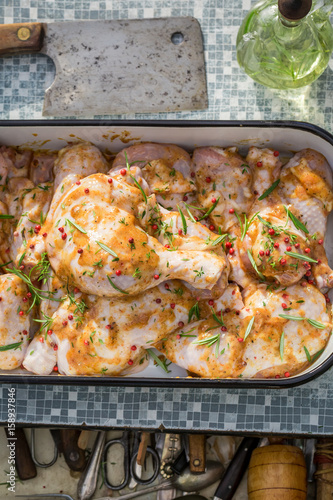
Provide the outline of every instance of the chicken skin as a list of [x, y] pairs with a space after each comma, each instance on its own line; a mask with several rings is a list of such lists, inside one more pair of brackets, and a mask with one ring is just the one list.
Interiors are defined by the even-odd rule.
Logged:
[[282, 291], [268, 291], [265, 285], [253, 285], [244, 291], [244, 304], [238, 288], [230, 284], [226, 291], [214, 304], [215, 314], [174, 332], [171, 336], [157, 344], [157, 349], [173, 362], [199, 376], [211, 378], [262, 377], [289, 376], [296, 373], [308, 365], [325, 346], [329, 337], [332, 326], [331, 312], [327, 309], [325, 297], [312, 285], [305, 287], [294, 285]]
[[170, 280], [139, 295], [108, 299], [89, 295], [85, 296], [79, 293], [69, 292], [67, 297], [52, 316], [52, 333], [46, 340], [38, 335], [30, 345], [23, 364], [29, 371], [40, 374], [51, 373], [56, 362], [60, 373], [70, 375], [90, 375], [94, 374], [123, 375], [143, 369], [146, 365], [145, 349], [149, 348], [188, 320], [189, 311], [195, 305], [196, 300], [181, 282]]
[[1, 295], [0, 307], [0, 369], [5, 370], [12, 370], [20, 366], [27, 350], [29, 342], [30, 320], [29, 305], [26, 299], [28, 290], [26, 286], [20, 278], [11, 274], [5, 274], [0, 276], [0, 297]]
[[[143, 230], [138, 224], [134, 215], [138, 201], [143, 195], [137, 187], [130, 188], [126, 185], [115, 180], [109, 184], [110, 178], [102, 174], [96, 174], [84, 178], [79, 185], [75, 184], [59, 199], [59, 203], [45, 223], [47, 252], [52, 266], [57, 274], [71, 280], [75, 286], [86, 293], [93, 293], [100, 296], [116, 296], [120, 297], [124, 294], [134, 294], [155, 286], [169, 278], [180, 278], [199, 289], [206, 288], [211, 289], [219, 280], [226, 266], [226, 260], [214, 253], [205, 252], [205, 259], [200, 251], [193, 250], [190, 254], [184, 250], [170, 251]], [[126, 189], [129, 193], [134, 192], [135, 196], [125, 196]]]
[[[269, 148], [250, 147], [246, 157], [241, 156], [236, 147], [197, 147], [192, 154], [173, 144], [142, 143], [127, 147], [118, 153], [113, 162], [91, 143], [82, 142], [68, 146], [56, 153], [34, 153], [0, 146], [0, 271], [0, 313], [2, 317], [1, 370], [11, 370], [20, 366], [35, 374], [48, 375], [53, 372], [69, 376], [127, 376], [145, 370], [152, 355], [156, 364], [175, 363], [195, 376], [211, 378], [276, 378], [293, 376], [308, 368], [324, 351], [333, 327], [330, 298], [322, 293], [333, 286], [333, 272], [328, 265], [324, 242], [327, 231], [327, 218], [333, 207], [332, 171], [325, 158], [318, 152], [308, 149], [298, 152], [283, 166], [279, 152]], [[150, 348], [156, 348], [161, 354], [159, 358]]]

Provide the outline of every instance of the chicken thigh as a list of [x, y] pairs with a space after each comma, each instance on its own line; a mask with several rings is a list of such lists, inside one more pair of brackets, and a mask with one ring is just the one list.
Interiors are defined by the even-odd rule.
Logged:
[[319, 288], [324, 290], [333, 286], [333, 271], [328, 264], [326, 255], [323, 243], [326, 235], [327, 218], [333, 207], [332, 175], [332, 171], [323, 155], [311, 149], [304, 149], [296, 154], [283, 168], [281, 174], [281, 187], [285, 199], [297, 209], [300, 215], [300, 219], [306, 227], [309, 233], [309, 246], [312, 252], [319, 264], [313, 267], [313, 275]]
[[51, 332], [44, 343], [44, 336], [37, 335], [30, 347], [23, 364], [30, 371], [41, 374], [50, 373], [57, 360], [59, 373], [70, 375], [90, 375], [94, 374], [123, 375], [143, 369], [147, 363], [144, 349], [150, 347], [174, 330], [188, 321], [189, 312], [197, 301], [179, 281], [168, 281], [137, 296], [109, 299], [91, 296], [84, 296], [78, 292], [69, 292], [68, 297], [55, 312], [52, 319]]
[[245, 161], [238, 153], [236, 148], [201, 147], [194, 150], [193, 154], [192, 163], [195, 176], [195, 180], [198, 191], [197, 197], [200, 205], [206, 210], [211, 208], [216, 202], [216, 207], [210, 215], [210, 218], [216, 228], [221, 228], [222, 232], [228, 231], [234, 223], [234, 212], [247, 213], [251, 205], [252, 199], [252, 172], [249, 166]]
[[47, 250], [51, 264], [56, 273], [64, 279], [70, 279], [72, 283], [86, 293], [93, 293], [100, 296], [121, 296], [128, 293], [134, 294], [157, 285], [163, 281], [177, 277], [188, 282], [198, 289], [205, 288], [212, 289], [220, 278], [226, 266], [225, 259], [212, 252], [193, 251], [189, 252], [180, 250], [170, 251], [140, 228], [134, 214], [138, 200], [144, 196], [136, 186], [130, 189], [136, 192], [136, 197], [124, 195], [124, 190], [129, 189], [125, 183], [121, 183], [102, 174], [96, 174], [85, 178], [60, 197], [58, 206], [50, 211], [45, 225]]
[[267, 290], [266, 285], [251, 285], [244, 293], [244, 305], [242, 302], [239, 290], [234, 285], [230, 285], [221, 297], [214, 305], [214, 315], [178, 330], [157, 345], [158, 350], [173, 362], [200, 376], [212, 378], [259, 377], [288, 377], [297, 373], [303, 369], [321, 353], [327, 343], [332, 327], [332, 313], [327, 307], [325, 297], [312, 285], [302, 286], [297, 284], [280, 291]]
[[5, 370], [12, 370], [20, 366], [27, 350], [29, 342], [30, 320], [30, 313], [28, 313], [29, 305], [27, 299], [27, 288], [23, 281], [17, 276], [10, 274], [5, 274], [0, 276], [0, 364], [0, 369]]

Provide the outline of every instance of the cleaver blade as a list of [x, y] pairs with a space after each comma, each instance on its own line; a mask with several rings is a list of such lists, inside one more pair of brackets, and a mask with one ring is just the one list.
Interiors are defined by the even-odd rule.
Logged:
[[193, 17], [165, 18], [122, 20], [75, 21], [48, 23], [25, 23], [0, 26], [0, 55], [28, 52], [39, 52], [48, 55], [55, 63], [56, 72], [54, 81], [45, 92], [43, 116], [83, 116], [117, 114], [162, 112], [205, 109], [208, 104], [203, 44], [201, 29], [197, 20]]

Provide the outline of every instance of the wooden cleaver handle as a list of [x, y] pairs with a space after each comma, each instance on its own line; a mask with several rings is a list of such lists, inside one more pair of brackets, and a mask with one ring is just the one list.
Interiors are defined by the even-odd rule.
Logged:
[[14, 54], [17, 53], [37, 52], [41, 50], [44, 36], [44, 29], [42, 23], [19, 23], [15, 24], [0, 25], [0, 55]]
[[189, 440], [189, 448], [190, 466], [190, 470], [192, 474], [201, 474], [205, 472], [206, 468], [206, 448], [205, 450], [206, 442], [206, 435], [197, 434], [195, 435], [189, 434], [188, 438]]

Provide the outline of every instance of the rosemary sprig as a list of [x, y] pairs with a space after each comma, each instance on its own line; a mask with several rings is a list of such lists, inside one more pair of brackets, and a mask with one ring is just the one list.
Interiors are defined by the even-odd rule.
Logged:
[[311, 258], [307, 256], [300, 254], [299, 254], [295, 252], [285, 251], [284, 253], [287, 255], [297, 259], [313, 263], [317, 263], [318, 261]]
[[280, 182], [280, 179], [277, 179], [258, 199], [260, 201], [264, 199], [271, 194], [272, 191], [277, 187]]
[[155, 361], [155, 363], [163, 369], [166, 373], [170, 373], [170, 369], [169, 371], [168, 366], [166, 363], [166, 358], [163, 362], [152, 349], [146, 349], [146, 350], [151, 358]]
[[213, 204], [198, 220], [200, 221], [204, 219], [210, 215], [216, 207], [219, 201], [220, 197], [213, 203]]
[[285, 210], [287, 214], [290, 218], [296, 228], [297, 229], [302, 230], [304, 233], [309, 234], [309, 232], [305, 225], [284, 205], [283, 205]]
[[193, 316], [197, 316], [195, 317], [199, 320], [200, 319], [200, 315], [199, 304], [197, 301], [196, 304], [193, 305], [189, 311], [188, 319], [188, 323], [190, 322]]
[[41, 312], [44, 319], [34, 319], [32, 320], [39, 323], [43, 323], [42, 324], [40, 327], [39, 332], [41, 332], [46, 329], [50, 329], [49, 328], [52, 324], [54, 320], [52, 317], [50, 317], [47, 315], [42, 311]]
[[128, 292], [123, 290], [116, 286], [114, 282], [112, 280], [108, 274], [107, 276], [108, 280], [112, 287], [116, 290], [124, 294], [128, 294]]
[[184, 205], [186, 209], [188, 214], [191, 221], [195, 223], [197, 222], [194, 217], [189, 208], [189, 205], [185, 203], [184, 204]]
[[280, 338], [280, 343], [279, 348], [281, 361], [283, 361], [284, 355], [284, 345], [285, 335], [284, 331], [283, 331]]
[[245, 341], [248, 336], [250, 333], [252, 329], [254, 323], [255, 317], [253, 316], [250, 321], [245, 332], [245, 334], [243, 340]]
[[252, 218], [248, 220], [246, 215], [245, 213], [243, 214], [244, 218], [244, 222], [242, 222], [240, 216], [236, 213], [238, 212], [234, 212], [240, 224], [241, 232], [241, 241], [243, 241], [248, 230], [255, 217], [260, 213], [258, 212], [251, 217]]
[[210, 347], [216, 343], [219, 340], [220, 336], [220, 332], [210, 337], [204, 339], [193, 341], [192, 344], [199, 345], [206, 345], [209, 347]]
[[258, 269], [253, 257], [252, 253], [248, 248], [247, 253], [247, 254], [252, 266], [260, 278], [261, 280], [265, 281], [265, 277], [264, 276]]
[[21, 256], [18, 262], [18, 266], [21, 266], [23, 260], [26, 254], [26, 250]]
[[180, 207], [179, 206], [178, 204], [177, 207], [181, 217], [183, 227], [183, 231], [186, 236], [187, 233], [187, 224], [186, 219]]
[[279, 318], [280, 317], [284, 319], [296, 321], [301, 321], [305, 320], [312, 326], [318, 329], [325, 329], [326, 327], [325, 325], [315, 320], [298, 316], [294, 316], [283, 314], [279, 314]]
[[127, 153], [125, 150], [124, 157], [125, 155], [126, 166], [130, 177], [133, 181], [137, 188], [140, 190], [146, 204], [147, 202], [147, 197], [142, 187], [132, 174], [130, 172], [130, 166], [132, 163], [136, 163], [137, 162], [133, 162], [130, 164], [129, 165], [127, 154]]
[[325, 350], [324, 348], [322, 349], [313, 355], [312, 359], [312, 363], [313, 362], [319, 358], [324, 351]]
[[219, 325], [224, 326], [225, 326], [223, 319], [222, 313], [222, 309], [220, 312], [220, 317], [219, 319], [215, 312], [213, 308], [211, 307], [212, 314], [214, 319]]
[[87, 234], [87, 231], [75, 222], [69, 219], [65, 219], [69, 224], [73, 226], [81, 232], [81, 233], [86, 234]]
[[35, 305], [40, 305], [42, 300], [50, 300], [54, 301], [61, 302], [61, 299], [57, 299], [53, 297], [56, 292], [51, 292], [42, 290], [36, 287], [32, 282], [31, 277], [36, 270], [39, 274], [38, 281], [42, 281], [45, 283], [49, 276], [49, 270], [50, 264], [46, 258], [47, 254], [43, 252], [42, 256], [42, 260], [35, 266], [30, 270], [29, 275], [24, 274], [21, 270], [15, 268], [11, 269], [9, 268], [5, 268], [6, 272], [11, 273], [17, 276], [27, 285], [29, 290], [32, 295], [32, 302], [27, 312], [28, 314]]
[[96, 240], [96, 243], [104, 250], [119, 260], [119, 258], [117, 254], [111, 249], [106, 245], [103, 243]]
[[215, 246], [224, 241], [224, 239], [229, 235], [227, 234], [223, 234], [225, 235], [221, 235], [213, 241], [212, 246]]
[[1, 352], [13, 349], [15, 350], [19, 348], [23, 343], [23, 341], [22, 341], [14, 343], [10, 344], [9, 344], [2, 346], [0, 346], [0, 350]]

